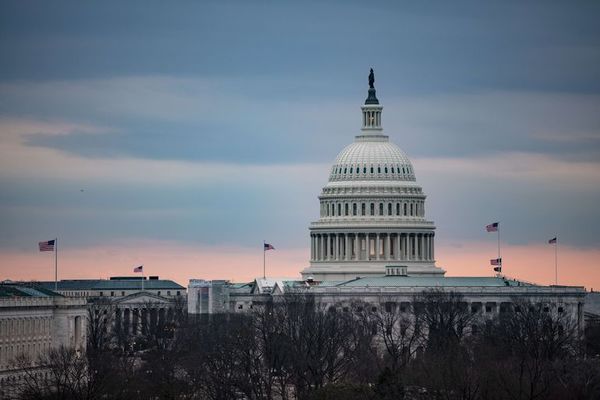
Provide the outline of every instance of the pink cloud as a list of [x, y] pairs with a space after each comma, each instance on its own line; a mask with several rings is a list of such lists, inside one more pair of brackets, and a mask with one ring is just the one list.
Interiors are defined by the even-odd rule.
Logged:
[[[262, 275], [263, 255], [260, 244], [255, 248], [224, 246], [196, 246], [182, 245], [166, 242], [135, 242], [125, 244], [75, 249], [59, 249], [59, 279], [104, 278], [120, 275], [133, 275], [132, 271], [135, 266], [143, 264], [147, 275], [158, 275], [166, 279], [172, 279], [185, 286], [190, 278], [211, 279], [228, 279], [234, 281], [248, 281]], [[532, 245], [514, 246], [503, 245], [504, 274], [519, 279], [544, 284], [554, 284], [554, 253], [551, 245], [543, 246]], [[440, 244], [436, 250], [437, 264], [447, 270], [447, 276], [490, 276], [494, 274], [488, 260], [496, 257], [496, 247], [490, 243], [468, 242], [459, 245]], [[559, 249], [559, 284], [583, 286], [600, 290], [600, 249], [581, 249], [562, 245]], [[23, 280], [54, 280], [54, 258], [52, 253], [40, 253], [33, 250], [28, 252], [6, 251], [1, 254], [2, 264], [2, 279]], [[299, 278], [299, 272], [308, 265], [309, 249], [287, 249], [278, 247], [275, 251], [267, 252], [267, 276]]]

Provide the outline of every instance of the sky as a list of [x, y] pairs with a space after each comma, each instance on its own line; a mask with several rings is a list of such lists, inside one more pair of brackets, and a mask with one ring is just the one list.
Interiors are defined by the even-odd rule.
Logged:
[[558, 235], [558, 283], [600, 289], [600, 26], [600, 3], [593, 1], [412, 2], [392, 1], [264, 1], [144, 2], [8, 1], [0, 2], [0, 279], [53, 280], [54, 254], [38, 252], [37, 242], [58, 237], [59, 279], [96, 278], [132, 274], [132, 268], [143, 263], [146, 273], [186, 284], [189, 278], [248, 280], [262, 274], [262, 240], [272, 243], [276, 249], [267, 253], [267, 275], [295, 277], [309, 264], [309, 223], [318, 218], [318, 198], [336, 154], [360, 132], [360, 106], [366, 97], [368, 68], [374, 67], [378, 98], [384, 107], [382, 122], [386, 134], [408, 154], [427, 197], [426, 216], [436, 224], [436, 260], [448, 275], [492, 276], [489, 260], [496, 257], [496, 235], [485, 232], [485, 225], [500, 220], [503, 269], [508, 276], [544, 284], [555, 283], [554, 248], [546, 241]]

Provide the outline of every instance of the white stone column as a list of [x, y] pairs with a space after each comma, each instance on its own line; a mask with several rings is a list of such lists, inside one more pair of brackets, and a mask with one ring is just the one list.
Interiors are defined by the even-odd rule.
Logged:
[[366, 260], [369, 260], [370, 258], [370, 248], [371, 244], [370, 241], [370, 237], [369, 233], [367, 233], [365, 234], [366, 246]]
[[390, 260], [391, 254], [391, 250], [390, 252], [391, 246], [390, 248], [391, 242], [390, 233], [387, 233], [386, 236], [385, 244], [384, 248], [385, 254], [385, 258], [386, 260]]
[[345, 260], [348, 261], [351, 259], [350, 239], [350, 234], [346, 232], [345, 237]]
[[375, 259], [378, 260], [380, 259], [380, 234], [378, 233], [376, 233], [375, 238]]
[[332, 258], [333, 260], [337, 260], [337, 241], [338, 235], [336, 234], [332, 234], [332, 241], [333, 245], [332, 254]]
[[431, 258], [431, 242], [432, 242], [431, 238], [431, 234], [428, 234], [427, 237], [427, 258], [430, 262]]

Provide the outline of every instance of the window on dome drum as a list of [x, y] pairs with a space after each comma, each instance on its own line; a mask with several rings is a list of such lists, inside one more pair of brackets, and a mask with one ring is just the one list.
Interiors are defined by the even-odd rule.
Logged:
[[380, 175], [381, 171], [381, 167], [378, 167], [378, 172]]
[[396, 203], [396, 215], [399, 216], [400, 214], [400, 204], [398, 203]]
[[365, 216], [366, 212], [366, 207], [365, 203], [362, 203], [362, 216]]
[[384, 207], [383, 203], [380, 203], [379, 206], [379, 215], [383, 215], [384, 213]]
[[371, 168], [371, 174], [375, 173], [374, 172], [374, 168], [372, 166]]
[[407, 205], [405, 202], [403, 205], [404, 210], [403, 211], [403, 215], [406, 216], [407, 214]]
[[347, 203], [345, 205], [345, 216], [348, 216], [349, 214], [349, 207]]
[[357, 204], [355, 203], [353, 203], [353, 215], [356, 216], [357, 214]]
[[370, 208], [370, 214], [372, 217], [375, 213], [375, 204], [373, 203], [371, 203]]
[[387, 175], [388, 171], [388, 168], [386, 167], [385, 166], [384, 171]]
[[341, 204], [338, 203], [338, 216], [341, 216]]
[[353, 168], [351, 166], [350, 170], [350, 174], [354, 173], [353, 172]]
[[363, 173], [366, 174], [367, 173], [367, 169], [365, 166], [363, 169]]
[[411, 202], [410, 207], [410, 216], [413, 216], [413, 205]]
[[391, 216], [392, 214], [392, 204], [390, 203], [388, 203], [388, 215]]

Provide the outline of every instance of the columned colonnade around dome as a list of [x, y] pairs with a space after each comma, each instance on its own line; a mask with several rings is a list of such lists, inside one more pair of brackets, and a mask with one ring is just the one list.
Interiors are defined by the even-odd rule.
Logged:
[[407, 232], [389, 233], [367, 232], [345, 232], [341, 233], [311, 233], [311, 262], [326, 261], [425, 261], [430, 262], [434, 261], [434, 233], [430, 232]]

